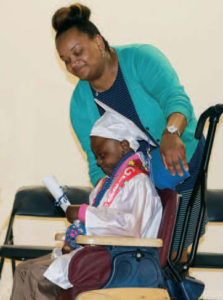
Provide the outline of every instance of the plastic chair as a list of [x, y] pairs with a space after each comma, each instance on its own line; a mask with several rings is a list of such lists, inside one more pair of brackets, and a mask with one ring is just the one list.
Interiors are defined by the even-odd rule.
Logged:
[[[15, 260], [24, 260], [41, 256], [49, 253], [52, 251], [52, 247], [36, 246], [31, 246], [15, 245], [13, 235], [13, 226], [16, 216], [26, 216], [54, 218], [64, 218], [65, 215], [61, 208], [54, 206], [54, 199], [45, 187], [24, 187], [16, 193], [14, 202], [4, 243], [0, 248], [0, 255], [1, 259], [0, 264], [0, 278], [5, 258], [11, 259], [13, 274], [15, 269]], [[78, 187], [72, 187], [66, 192], [72, 204], [78, 204], [87, 203], [89, 198], [90, 188]]]

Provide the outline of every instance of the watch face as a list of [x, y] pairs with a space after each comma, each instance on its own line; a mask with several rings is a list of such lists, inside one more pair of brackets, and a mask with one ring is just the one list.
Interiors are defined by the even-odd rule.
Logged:
[[168, 132], [173, 133], [178, 132], [178, 128], [173, 125], [167, 127]]

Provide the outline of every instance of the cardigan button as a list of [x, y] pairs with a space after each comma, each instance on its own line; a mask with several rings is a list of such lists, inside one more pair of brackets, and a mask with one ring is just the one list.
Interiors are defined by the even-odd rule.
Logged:
[[149, 131], [149, 127], [145, 127], [146, 130]]

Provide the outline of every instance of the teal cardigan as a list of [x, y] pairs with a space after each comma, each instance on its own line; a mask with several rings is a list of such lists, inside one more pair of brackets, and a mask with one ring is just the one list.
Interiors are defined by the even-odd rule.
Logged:
[[[187, 122], [187, 126], [181, 137], [186, 147], [186, 151], [187, 161], [189, 162], [196, 148], [197, 142], [194, 138], [194, 133], [197, 123], [189, 97], [185, 93], [184, 88], [180, 83], [177, 74], [166, 57], [158, 49], [151, 45], [143, 44], [135, 44], [133, 45], [118, 46], [113, 47], [117, 53], [121, 69], [127, 86], [138, 115], [144, 127], [154, 138], [159, 143], [169, 115], [175, 112], [179, 112], [185, 115]], [[70, 117], [73, 128], [80, 142], [83, 149], [87, 155], [89, 166], [89, 174], [93, 185], [104, 175], [103, 171], [97, 166], [96, 160], [90, 146], [90, 132], [95, 122], [100, 116], [92, 94], [89, 82], [80, 80], [77, 85], [72, 95], [70, 107]]]

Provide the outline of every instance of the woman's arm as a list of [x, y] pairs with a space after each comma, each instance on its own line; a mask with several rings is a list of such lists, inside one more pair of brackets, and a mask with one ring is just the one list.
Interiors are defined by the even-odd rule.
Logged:
[[[168, 118], [166, 127], [163, 133], [160, 145], [160, 151], [162, 158], [164, 164], [167, 169], [169, 169], [172, 175], [175, 175], [175, 167], [177, 172], [181, 177], [183, 174], [182, 168], [179, 162], [179, 158], [180, 159], [185, 170], [188, 171], [188, 167], [186, 159], [185, 150], [185, 146], [181, 139], [180, 140], [180, 136], [183, 132], [185, 128], [187, 123], [186, 118], [183, 114], [179, 113], [172, 113]], [[177, 131], [173, 133], [170, 133], [167, 128], [167, 127], [172, 126], [177, 127]]]
[[[172, 175], [175, 175], [175, 167], [178, 175], [183, 175], [183, 171], [179, 161], [179, 158], [181, 160], [184, 168], [188, 170], [185, 151], [185, 146], [180, 137], [193, 116], [193, 108], [189, 98], [185, 92], [183, 86], [181, 85], [177, 74], [168, 60], [163, 53], [151, 45], [143, 45], [137, 56], [137, 58], [140, 62], [137, 67], [139, 72], [141, 68], [140, 76], [142, 84], [147, 91], [159, 104], [164, 116], [166, 119], [166, 126], [161, 139], [160, 150], [165, 167], [169, 169]], [[170, 126], [175, 126], [179, 131], [171, 134], [166, 128]]]
[[162, 110], [164, 116], [167, 120], [170, 115], [177, 112], [184, 115], [188, 124], [193, 116], [193, 108], [190, 100], [179, 80], [178, 76], [176, 72], [170, 62], [167, 58], [160, 50], [155, 47], [151, 45], [141, 45], [137, 52], [135, 56], [135, 60], [136, 70], [139, 78], [142, 85], [149, 95], [153, 97], [157, 102]]

